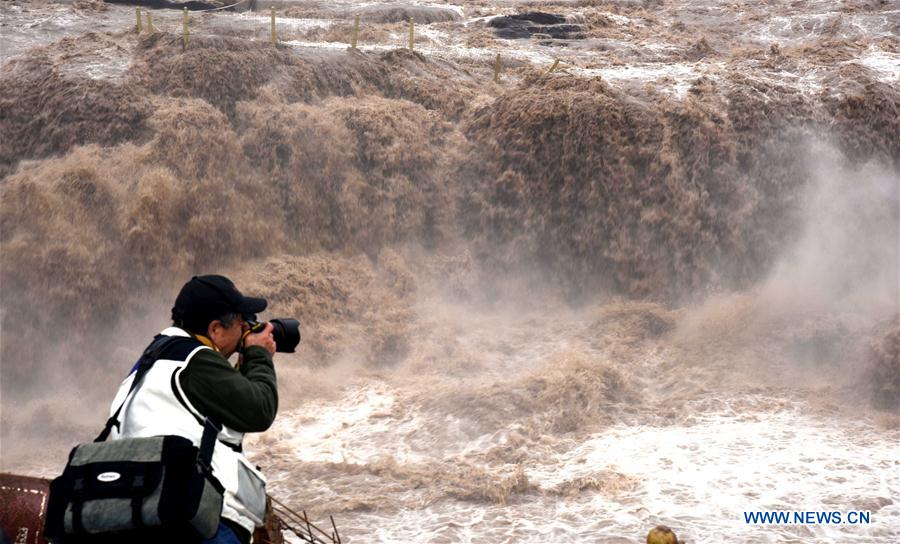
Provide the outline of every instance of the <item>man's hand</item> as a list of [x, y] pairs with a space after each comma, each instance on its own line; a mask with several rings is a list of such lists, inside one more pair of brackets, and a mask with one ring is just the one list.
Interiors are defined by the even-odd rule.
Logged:
[[244, 341], [244, 347], [257, 346], [261, 347], [268, 351], [270, 355], [274, 355], [276, 351], [276, 345], [273, 336], [273, 326], [271, 323], [267, 323], [264, 329], [258, 333], [248, 335]]

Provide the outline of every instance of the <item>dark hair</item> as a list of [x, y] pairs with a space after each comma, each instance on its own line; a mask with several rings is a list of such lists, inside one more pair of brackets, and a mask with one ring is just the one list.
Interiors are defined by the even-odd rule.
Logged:
[[235, 320], [239, 314], [229, 312], [213, 319], [206, 323], [203, 323], [196, 320], [185, 320], [173, 314], [172, 316], [173, 324], [178, 327], [182, 328], [190, 333], [204, 335], [208, 334], [208, 325], [213, 321], [220, 321], [224, 327], [231, 327]]

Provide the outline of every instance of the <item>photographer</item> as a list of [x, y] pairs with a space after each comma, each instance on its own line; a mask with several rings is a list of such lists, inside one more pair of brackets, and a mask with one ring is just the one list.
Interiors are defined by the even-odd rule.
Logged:
[[[254, 465], [245, 458], [242, 448], [243, 433], [265, 431], [272, 423], [277, 412], [278, 400], [273, 358], [276, 348], [271, 322], [253, 334], [246, 319], [266, 309], [267, 303], [264, 299], [243, 296], [229, 279], [219, 275], [195, 276], [182, 287], [172, 309], [173, 326], [161, 331], [160, 336], [180, 338], [167, 346], [144, 376], [142, 384], [128, 403], [121, 419], [121, 426], [109, 436], [114, 439], [170, 435], [182, 436], [199, 444], [206, 418], [220, 426], [212, 457], [213, 473], [225, 489], [225, 497], [218, 533], [203, 543], [249, 544], [255, 526], [262, 525], [265, 512], [265, 480]], [[126, 398], [135, 375], [133, 370], [122, 384], [112, 404], [113, 412]], [[239, 363], [236, 368], [227, 359], [240, 351]]]

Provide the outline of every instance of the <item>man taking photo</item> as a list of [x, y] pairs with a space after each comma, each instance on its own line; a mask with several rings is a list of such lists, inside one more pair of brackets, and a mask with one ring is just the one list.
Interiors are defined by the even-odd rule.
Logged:
[[[245, 433], [264, 431], [273, 423], [278, 407], [277, 385], [273, 362], [276, 346], [270, 322], [259, 333], [250, 333], [247, 320], [266, 309], [267, 303], [265, 299], [242, 296], [230, 279], [220, 275], [194, 276], [182, 287], [172, 309], [172, 326], [161, 331], [160, 336], [177, 338], [166, 346], [144, 376], [121, 416], [121, 425], [109, 434], [112, 439], [173, 435], [184, 436], [199, 445], [206, 419], [221, 426], [213, 452], [211, 465], [213, 473], [225, 489], [223, 509], [217, 534], [203, 544], [249, 544], [254, 528], [263, 524], [266, 500], [265, 479], [255, 466], [244, 457], [242, 442]], [[112, 413], [126, 400], [136, 373], [134, 368], [121, 385], [111, 408]], [[236, 367], [228, 359], [236, 352], [241, 353]]]

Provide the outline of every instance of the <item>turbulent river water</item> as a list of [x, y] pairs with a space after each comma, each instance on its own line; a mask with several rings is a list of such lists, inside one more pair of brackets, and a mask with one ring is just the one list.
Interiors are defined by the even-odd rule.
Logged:
[[[268, 298], [272, 315], [300, 318], [304, 337], [298, 353], [277, 355], [281, 411], [272, 429], [248, 439], [247, 450], [268, 476], [270, 494], [319, 521], [333, 515], [346, 542], [640, 542], [653, 525], [669, 525], [684, 542], [899, 542], [900, 533], [900, 4], [888, 1], [715, 2], [700, 0], [384, 2], [257, 1], [253, 11], [190, 11], [188, 43], [182, 41], [183, 12], [144, 6], [138, 34], [134, 7], [83, 0], [70, 4], [13, 1], [0, 4], [0, 307], [2, 314], [0, 469], [51, 478], [62, 466], [69, 447], [98, 433], [116, 387], [150, 337], [165, 325], [176, 289], [194, 273], [226, 272], [244, 292]], [[772, 511], [841, 513], [843, 523], [747, 523], [746, 514]], [[271, 44], [270, 7], [275, 7], [277, 45]], [[358, 15], [358, 50], [347, 50]], [[869, 523], [846, 523], [855, 512], [868, 513]]]

